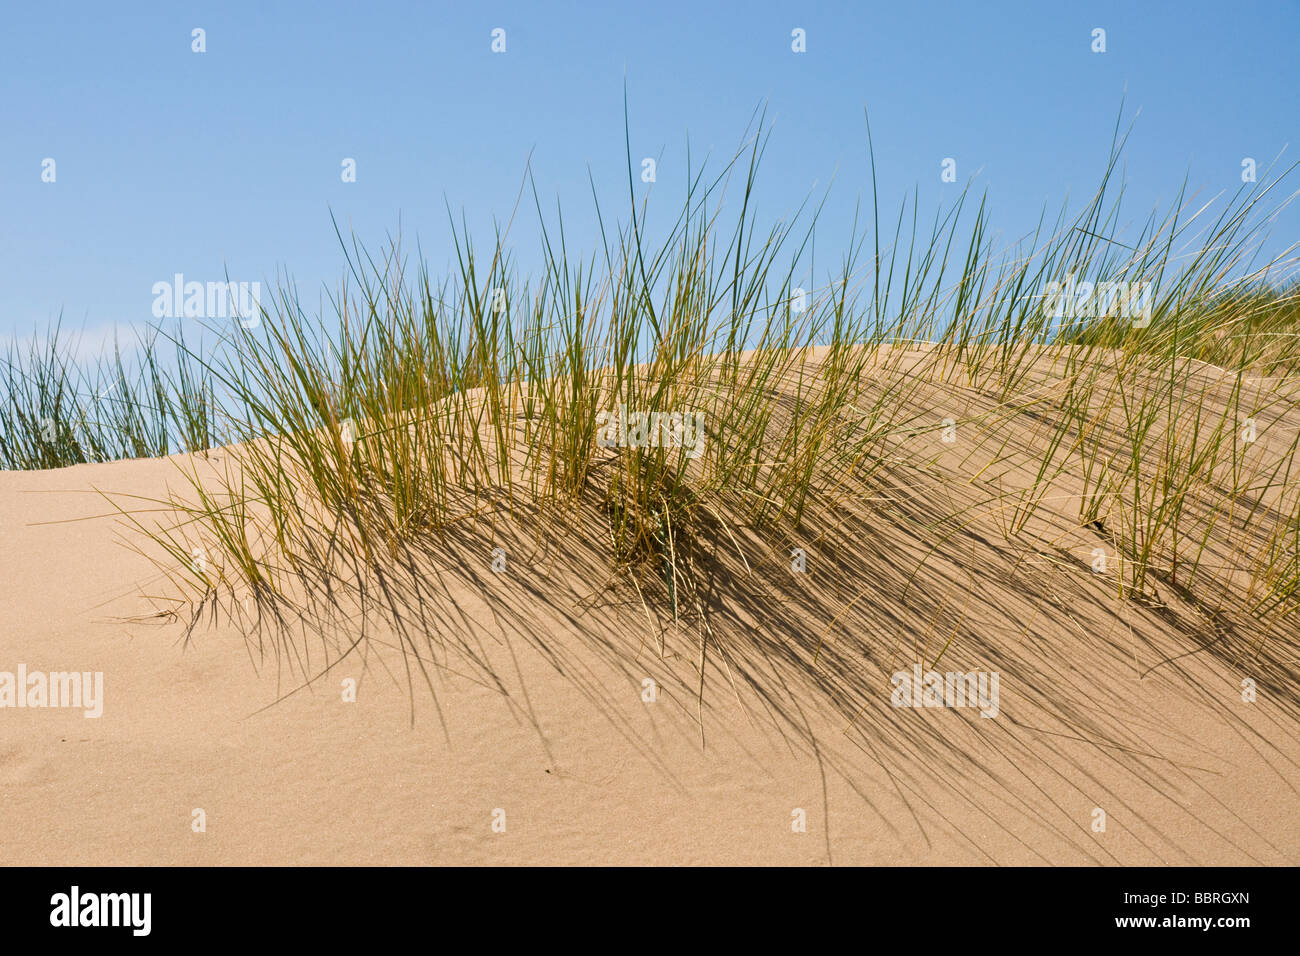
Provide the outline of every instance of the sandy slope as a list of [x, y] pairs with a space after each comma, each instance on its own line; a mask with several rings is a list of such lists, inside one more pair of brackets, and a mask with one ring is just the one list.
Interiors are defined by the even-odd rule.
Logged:
[[[300, 681], [268, 656], [255, 669], [245, 625], [201, 623], [186, 644], [180, 623], [152, 618], [148, 594], [165, 589], [150, 561], [119, 544], [117, 523], [95, 490], [157, 497], [176, 476], [173, 461], [144, 461], [0, 475], [0, 669], [103, 671], [104, 716], [59, 709], [0, 709], [0, 859], [12, 864], [545, 863], [1007, 864], [1300, 863], [1300, 728], [1291, 692], [1240, 701], [1240, 670], [1196, 641], [1196, 627], [1113, 598], [1086, 574], [1087, 533], [1058, 536], [1056, 548], [1010, 549], [978, 525], [962, 531], [913, 573], [930, 546], [910, 529], [908, 514], [951, 493], [919, 484], [888, 522], [875, 512], [818, 516], [824, 534], [807, 535], [809, 574], [791, 576], [781, 554], [748, 540], [750, 571], [723, 548], [708, 575], [710, 650], [701, 728], [697, 715], [698, 622], [658, 620], [652, 629], [636, 596], [601, 587], [604, 559], [577, 534], [539, 547], [525, 534], [486, 529], [449, 547], [426, 622], [443, 650], [426, 656], [433, 684], [408, 692], [405, 663], [382, 631], [313, 684], [267, 707]], [[889, 674], [940, 648], [952, 633], [951, 667], [1001, 672], [1000, 713], [891, 707]], [[491, 573], [489, 549], [499, 542], [511, 557], [506, 575]], [[361, 681], [356, 703], [341, 699], [344, 678]], [[642, 701], [644, 678], [658, 682], [658, 700]], [[206, 811], [207, 832], [192, 832], [193, 809]], [[808, 832], [792, 832], [795, 808], [806, 811]], [[1092, 831], [1095, 807], [1108, 814], [1105, 833]], [[505, 833], [492, 832], [495, 809], [505, 810]], [[316, 645], [308, 670], [319, 671], [325, 648]]]

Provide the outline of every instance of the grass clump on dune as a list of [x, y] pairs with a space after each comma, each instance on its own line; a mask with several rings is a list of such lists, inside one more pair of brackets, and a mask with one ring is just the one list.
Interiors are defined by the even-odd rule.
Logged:
[[[758, 134], [715, 176], [695, 169], [675, 222], [652, 242], [629, 173], [630, 216], [619, 226], [600, 220], [603, 245], [589, 260], [575, 256], [537, 203], [543, 238], [541, 275], [519, 277], [501, 233], [485, 252], [457, 232], [458, 272], [439, 281], [395, 241], [377, 258], [340, 236], [348, 266], [326, 316], [308, 315], [292, 282], [281, 281], [255, 326], [230, 329], [214, 351], [193, 351], [175, 338], [175, 373], [161, 368], [150, 339], [136, 380], [117, 363], [100, 371], [122, 387], [107, 417], [69, 406], [70, 370], [53, 351], [10, 361], [3, 416], [5, 466], [42, 467], [229, 443], [218, 461], [181, 457], [189, 488], [161, 503], [178, 517], [155, 523], [130, 504], [122, 510], [161, 551], [160, 564], [192, 607], [243, 596], [278, 618], [316, 603], [350, 602], [401, 618], [428, 564], [465, 526], [579, 529], [606, 550], [609, 573], [673, 616], [703, 612], [699, 569], [719, 546], [734, 549], [747, 569], [758, 545], [780, 553], [806, 530], [811, 508], [820, 516], [902, 500], [897, 476], [911, 470], [954, 491], [952, 509], [920, 530], [935, 547], [993, 515], [1002, 536], [1032, 552], [1084, 533], [1095, 539], [1118, 597], [1158, 603], [1172, 591], [1214, 620], [1249, 617], [1259, 638], [1295, 632], [1300, 606], [1300, 482], [1295, 475], [1300, 309], [1290, 258], [1255, 262], [1284, 175], [1241, 190], [1214, 219], [1180, 195], [1168, 214], [1151, 216], [1136, 237], [1121, 233], [1112, 187], [1121, 140], [1090, 203], [1009, 250], [995, 246], [984, 200], [975, 207], [969, 188], [925, 230], [914, 203], [849, 235], [840, 267], [818, 279], [809, 255], [818, 209], [760, 228], [755, 193], [765, 137]], [[601, 428], [614, 410], [694, 417], [700, 443], [603, 441]], [[1115, 303], [1063, 317], [1045, 304], [1082, 282], [1146, 290], [1140, 322]], [[50, 415], [68, 427], [43, 444], [34, 425]]]
[[41, 335], [9, 343], [0, 374], [0, 469], [37, 470], [87, 463], [162, 456], [176, 450], [201, 451], [218, 442], [213, 430], [216, 410], [202, 370], [185, 345], [183, 333], [163, 345], [157, 330], [148, 330], [124, 355], [121, 343], [115, 340], [111, 351], [88, 362], [78, 360], [79, 340], [68, 342], [58, 322]]

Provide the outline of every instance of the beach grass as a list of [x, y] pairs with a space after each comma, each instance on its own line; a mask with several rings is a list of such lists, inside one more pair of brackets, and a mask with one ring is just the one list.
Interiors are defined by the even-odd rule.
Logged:
[[[25, 470], [175, 453], [181, 488], [162, 501], [113, 500], [172, 585], [176, 606], [198, 608], [235, 595], [281, 614], [344, 589], [396, 610], [397, 580], [460, 527], [526, 518], [534, 527], [579, 526], [607, 551], [610, 573], [677, 618], [700, 605], [698, 568], [712, 543], [757, 539], [785, 549], [805, 531], [809, 512], [870, 507], [901, 463], [959, 485], [967, 503], [923, 529], [935, 543], [991, 513], [1006, 540], [1037, 548], [1051, 536], [1089, 528], [1117, 599], [1156, 601], [1172, 590], [1213, 614], [1249, 615], [1264, 634], [1294, 631], [1300, 618], [1300, 434], [1277, 424], [1296, 408], [1300, 376], [1300, 289], [1294, 281], [1294, 248], [1263, 262], [1258, 259], [1293, 167], [1208, 204], [1185, 195], [1132, 231], [1121, 230], [1118, 131], [1098, 190], [1077, 214], [1061, 214], [1009, 249], [994, 239], [987, 202], [968, 187], [925, 227], [914, 199], [885, 220], [873, 201], [846, 240], [840, 265], [819, 277], [808, 266], [819, 206], [765, 226], [757, 211], [765, 130], [760, 127], [720, 170], [696, 169], [670, 229], [651, 240], [629, 158], [627, 213], [614, 223], [594, 204], [603, 244], [592, 254], [567, 249], [562, 216], [547, 217], [529, 183], [542, 237], [540, 275], [517, 274], [506, 229], [484, 247], [453, 222], [457, 269], [441, 278], [394, 240], [377, 253], [336, 229], [346, 268], [324, 314], [312, 312], [287, 278], [260, 305], [260, 321], [209, 329], [203, 342], [158, 329], [88, 365], [71, 359], [59, 327], [10, 347], [0, 378], [0, 466]], [[614, 412], [678, 417], [654, 439], [606, 427]], [[1098, 306], [1102, 288], [1121, 291]]]

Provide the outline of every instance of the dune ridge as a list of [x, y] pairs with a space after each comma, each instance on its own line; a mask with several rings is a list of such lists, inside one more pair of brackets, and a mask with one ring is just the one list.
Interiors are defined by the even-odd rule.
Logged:
[[[147, 557], [122, 546], [133, 531], [108, 504], [115, 497], [161, 498], [191, 464], [218, 477], [229, 452], [0, 474], [1, 575], [10, 585], [0, 663], [105, 673], [103, 717], [50, 709], [4, 712], [2, 855], [13, 863], [1032, 863], [1296, 863], [1296, 809], [1296, 632], [1273, 631], [1258, 648], [1250, 617], [1210, 607], [1170, 584], [1141, 599], [1117, 593], [1115, 574], [1096, 574], [1088, 562], [1104, 534], [1076, 519], [1079, 478], [1063, 470], [1013, 543], [999, 529], [996, 488], [1034, 487], [1034, 465], [1050, 435], [1000, 413], [998, 396], [952, 377], [912, 391], [919, 417], [957, 419], [959, 441], [945, 444], [939, 428], [895, 436], [895, 453], [846, 508], [842, 497], [813, 502], [804, 533], [771, 540], [719, 520], [698, 530], [698, 609], [684, 604], [675, 621], [663, 598], [610, 578], [595, 498], [564, 523], [518, 513], [484, 514], [428, 554], [396, 620], [372, 613], [361, 632], [348, 600], [296, 630], [241, 614], [238, 600], [190, 622], [165, 611], [166, 580]], [[1000, 712], [892, 706], [890, 675], [943, 654], [938, 669], [998, 671]], [[1199, 367], [1201, 407], [1211, 414], [1234, 396], [1231, 373]], [[1300, 418], [1293, 403], [1268, 429], [1257, 452], [1287, 455]], [[1064, 357], [1048, 350], [1034, 361], [1028, 391], [1061, 389]], [[906, 376], [929, 353], [914, 349], [908, 362], [876, 362], [876, 375]], [[1241, 679], [1253, 675], [1260, 687], [1254, 704], [1242, 701]], [[804, 548], [806, 571], [792, 570], [789, 549]], [[192, 810], [205, 811], [207, 832], [192, 832]], [[494, 547], [507, 555], [504, 574], [491, 570]], [[345, 702], [345, 679], [359, 681], [355, 703]], [[1106, 812], [1106, 832], [1092, 830], [1097, 808]], [[492, 831], [496, 810], [504, 811], [505, 833]]]

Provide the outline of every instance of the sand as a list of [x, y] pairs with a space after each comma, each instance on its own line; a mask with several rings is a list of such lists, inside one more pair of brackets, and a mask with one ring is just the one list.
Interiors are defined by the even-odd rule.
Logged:
[[[436, 578], [428, 624], [445, 650], [426, 656], [432, 685], [408, 686], [404, 656], [380, 631], [322, 675], [323, 644], [305, 666], [316, 680], [250, 652], [247, 626], [222, 618], [193, 627], [155, 612], [168, 585], [148, 558], [123, 545], [125, 530], [99, 492], [157, 498], [179, 482], [172, 459], [0, 474], [0, 670], [102, 672], [103, 716], [68, 708], [0, 708], [0, 858], [12, 865], [449, 864], [1300, 864], [1300, 736], [1292, 672], [1264, 680], [1254, 703], [1240, 699], [1244, 670], [1176, 606], [1163, 615], [1111, 596], [1104, 582], [1089, 580], [1086, 528], [1037, 551], [1011, 548], [977, 525], [954, 536], [913, 574], [930, 545], [908, 522], [945, 495], [914, 474], [890, 513], [817, 514], [806, 544], [807, 572], [794, 575], [785, 552], [748, 540], [750, 570], [724, 547], [709, 570], [705, 694], [699, 701], [700, 624], [648, 613], [624, 588], [603, 588], [603, 557], [578, 536], [538, 547], [527, 535], [487, 529], [456, 543]], [[889, 675], [933, 654], [956, 634], [940, 668], [999, 672], [998, 716], [982, 718], [977, 709], [893, 707]], [[505, 573], [490, 569], [492, 545], [509, 555]]]

